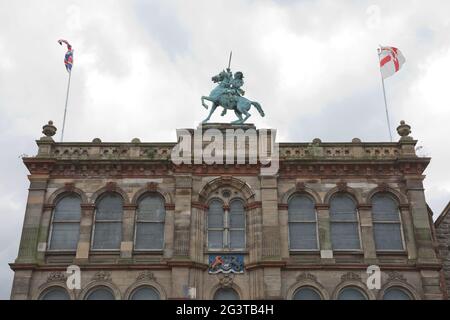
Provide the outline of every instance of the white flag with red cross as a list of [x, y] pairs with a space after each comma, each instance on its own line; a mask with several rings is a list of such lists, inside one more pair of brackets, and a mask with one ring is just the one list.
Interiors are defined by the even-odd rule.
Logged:
[[381, 72], [383, 79], [385, 79], [391, 76], [400, 70], [402, 66], [405, 62], [405, 58], [399, 49], [394, 47], [382, 47], [378, 49], [380, 62], [380, 66]]

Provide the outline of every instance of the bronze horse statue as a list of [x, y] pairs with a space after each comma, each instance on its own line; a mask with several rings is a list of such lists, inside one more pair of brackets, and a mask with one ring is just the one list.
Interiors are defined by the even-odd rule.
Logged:
[[242, 124], [252, 115], [248, 112], [253, 104], [263, 118], [265, 115], [261, 106], [258, 102], [250, 100], [236, 93], [237, 89], [233, 87], [233, 81], [231, 73], [224, 70], [217, 75], [212, 77], [212, 81], [215, 83], [219, 83], [211, 92], [209, 96], [202, 96], [201, 101], [203, 106], [208, 110], [208, 106], [204, 100], [212, 102], [211, 110], [207, 118], [202, 121], [202, 123], [207, 123], [218, 106], [222, 106], [224, 110], [221, 115], [224, 116], [227, 110], [233, 110], [238, 118], [238, 119], [230, 123], [235, 124]]

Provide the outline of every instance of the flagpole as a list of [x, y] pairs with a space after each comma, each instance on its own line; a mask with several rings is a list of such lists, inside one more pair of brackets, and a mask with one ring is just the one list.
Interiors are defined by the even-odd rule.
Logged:
[[69, 71], [68, 83], [67, 88], [65, 104], [64, 114], [63, 121], [62, 131], [61, 136], [61, 141], [59, 142], [63, 142], [64, 134], [65, 125], [66, 119], [67, 109], [69, 93], [71, 77], [71, 71]]
[[[383, 95], [384, 97], [385, 109], [386, 117], [388, 128], [390, 138], [390, 142], [394, 141], [393, 140], [392, 137], [392, 133], [391, 131], [389, 115], [387, 103], [385, 88], [384, 79], [381, 70], [381, 66], [380, 69], [380, 74], [382, 82]], [[380, 58], [380, 49], [378, 49], [378, 54]]]

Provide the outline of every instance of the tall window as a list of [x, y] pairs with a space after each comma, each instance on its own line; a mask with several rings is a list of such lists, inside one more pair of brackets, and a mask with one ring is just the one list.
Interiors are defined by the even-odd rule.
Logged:
[[317, 225], [314, 201], [309, 197], [305, 195], [295, 195], [289, 200], [288, 207], [289, 237], [289, 246], [291, 250], [315, 250], [318, 248], [317, 239]]
[[138, 202], [136, 225], [135, 248], [139, 250], [158, 250], [163, 249], [164, 239], [165, 208], [163, 199], [158, 194], [146, 194]]
[[331, 198], [330, 205], [330, 222], [332, 246], [334, 250], [355, 250], [360, 249], [359, 227], [357, 215], [356, 203], [348, 194], [342, 193], [337, 193]]
[[120, 246], [122, 238], [122, 227], [123, 205], [123, 201], [122, 197], [115, 193], [105, 193], [96, 204], [94, 232], [93, 241], [93, 249], [113, 250], [120, 249]]
[[57, 203], [54, 210], [49, 249], [52, 250], [76, 250], [79, 238], [79, 234], [81, 214], [81, 199], [76, 193], [71, 193], [63, 196]]
[[[229, 206], [225, 206], [223, 202], [218, 199], [214, 199], [209, 203], [208, 216], [208, 249], [245, 249], [245, 214], [244, 205], [242, 201], [238, 199], [231, 200]], [[227, 208], [225, 211], [224, 207]]]
[[378, 193], [372, 197], [372, 212], [374, 231], [376, 250], [403, 250], [403, 244], [399, 211], [397, 202], [392, 197], [392, 196], [386, 193]]

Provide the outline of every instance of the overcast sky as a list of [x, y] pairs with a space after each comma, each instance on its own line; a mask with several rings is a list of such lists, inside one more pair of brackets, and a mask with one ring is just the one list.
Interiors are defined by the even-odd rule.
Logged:
[[[6, 263], [13, 262], [17, 254], [27, 195], [27, 172], [20, 158], [21, 154], [34, 155], [37, 149], [34, 140], [41, 136], [42, 125], [51, 118], [61, 130], [67, 78], [63, 62], [65, 49], [56, 43], [61, 38], [69, 40], [75, 50], [65, 141], [89, 141], [98, 136], [104, 141], [129, 141], [136, 136], [145, 141], [175, 141], [175, 128], [195, 127], [208, 114], [200, 104], [200, 96], [208, 94], [213, 87], [210, 78], [226, 67], [229, 51], [233, 50], [232, 70], [244, 72], [246, 96], [262, 104], [267, 117], [261, 118], [254, 109], [250, 121], [261, 127], [278, 129], [278, 142], [308, 142], [317, 137], [327, 142], [346, 141], [358, 136], [362, 141], [389, 141], [376, 49], [379, 44], [397, 46], [407, 59], [399, 74], [385, 80], [394, 138], [398, 139], [395, 129], [402, 118], [412, 126], [412, 134], [422, 148], [420, 154], [432, 157], [425, 183], [427, 200], [437, 217], [450, 199], [449, 143], [450, 101], [450, 1], [363, 1], [310, 0], [174, 1], [29, 1], [5, 0], [0, 2], [0, 138], [2, 153], [0, 159], [0, 298], [9, 298], [13, 274]], [[217, 113], [211, 121], [232, 120], [232, 112], [224, 119]]]

